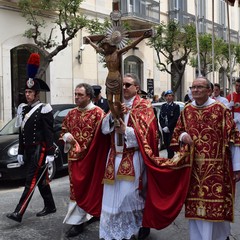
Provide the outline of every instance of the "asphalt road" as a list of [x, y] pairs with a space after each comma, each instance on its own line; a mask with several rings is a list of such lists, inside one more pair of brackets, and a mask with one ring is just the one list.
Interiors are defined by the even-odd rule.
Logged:
[[[58, 240], [65, 239], [64, 234], [69, 227], [62, 223], [66, 213], [68, 204], [69, 186], [68, 176], [66, 174], [62, 174], [57, 178], [52, 181], [51, 185], [57, 208], [57, 212], [40, 218], [35, 216], [38, 211], [42, 210], [43, 206], [43, 203], [38, 190], [36, 190], [24, 216], [22, 223], [20, 224], [11, 220], [6, 218], [6, 214], [13, 211], [18, 201], [23, 190], [23, 183], [19, 182], [0, 183], [0, 195], [1, 203], [0, 207], [1, 211], [0, 220], [0, 240], [10, 240], [14, 239], [19, 240]], [[188, 228], [187, 221], [184, 217], [184, 208], [175, 221], [168, 227], [159, 231], [152, 229], [148, 240], [188, 240]], [[235, 217], [235, 222], [232, 226], [232, 236], [230, 236], [230, 240], [240, 240], [240, 231], [239, 227], [240, 219], [240, 204], [239, 202], [240, 198], [239, 194], [240, 184], [238, 184], [237, 199], [235, 207], [236, 208]], [[87, 240], [98, 240], [98, 221], [87, 226], [85, 231], [80, 235], [70, 239]]]

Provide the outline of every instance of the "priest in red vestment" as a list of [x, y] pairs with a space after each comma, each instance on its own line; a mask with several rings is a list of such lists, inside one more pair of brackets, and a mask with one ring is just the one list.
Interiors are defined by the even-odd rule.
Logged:
[[[126, 74], [123, 80], [123, 84], [124, 102], [122, 106], [124, 115], [124, 121], [121, 121], [120, 128], [114, 128], [114, 124], [111, 124], [111, 116], [110, 114], [105, 117], [102, 124], [102, 131], [106, 134], [111, 134], [111, 146], [106, 167], [104, 178], [104, 187], [100, 225], [100, 237], [106, 240], [133, 239], [138, 233], [138, 239], [143, 240], [150, 234], [150, 228], [160, 229], [169, 225], [176, 217], [180, 212], [186, 196], [191, 168], [190, 154], [187, 148], [173, 159], [168, 159], [159, 157], [158, 144], [158, 134], [157, 121], [150, 101], [142, 98], [137, 93], [140, 87], [138, 78], [133, 74]], [[124, 146], [117, 146], [117, 133], [121, 133], [124, 137]]]
[[156, 136], [156, 124], [151, 112], [150, 107], [141, 103], [142, 108], [138, 107], [132, 110], [130, 116], [132, 120], [140, 151], [145, 163], [147, 172], [147, 187], [142, 226], [147, 227], [161, 229], [166, 227], [176, 218], [184, 203], [186, 204], [186, 217], [190, 218], [190, 240], [204, 240], [227, 239], [230, 232], [230, 226], [229, 222], [233, 220], [233, 204], [234, 198], [235, 182], [239, 180], [240, 172], [240, 162], [238, 159], [240, 152], [240, 135], [228, 109], [208, 96], [211, 89], [211, 83], [205, 78], [195, 79], [192, 89], [193, 95], [195, 100], [184, 109], [176, 127], [172, 142], [172, 146], [177, 153], [172, 159], [165, 159], [157, 156], [156, 147], [154, 143]]
[[240, 78], [237, 78], [235, 82], [235, 92], [232, 93], [226, 96], [229, 102], [229, 106], [232, 112], [233, 117], [236, 124], [238, 128], [239, 131], [240, 129]]
[[94, 105], [91, 101], [94, 95], [92, 87], [88, 84], [83, 83], [76, 86], [75, 91], [75, 100], [77, 107], [70, 111], [65, 118], [62, 125], [62, 139], [65, 143], [64, 147], [66, 152], [68, 152], [68, 163], [70, 186], [70, 201], [67, 215], [64, 220], [64, 223], [73, 225], [66, 233], [66, 237], [73, 237], [81, 233], [84, 229], [84, 223], [87, 221], [93, 221], [93, 217], [100, 217], [101, 207], [102, 191], [103, 189], [102, 180], [104, 172], [109, 145], [108, 136], [103, 135], [101, 132], [101, 122], [105, 114], [103, 110], [97, 106]]
[[174, 132], [171, 145], [176, 150], [182, 145], [186, 144], [191, 146], [193, 150], [191, 154], [192, 160], [192, 171], [190, 177], [190, 182], [187, 195], [185, 202], [185, 215], [189, 220], [190, 240], [226, 240], [230, 233], [230, 222], [232, 222], [234, 217], [234, 208], [235, 186], [236, 181], [239, 181], [240, 169], [240, 164], [239, 157], [240, 135], [235, 123], [228, 108], [214, 100], [208, 97], [211, 90], [209, 81], [205, 77], [200, 77], [194, 80], [191, 88], [194, 101], [186, 106], [182, 111]]

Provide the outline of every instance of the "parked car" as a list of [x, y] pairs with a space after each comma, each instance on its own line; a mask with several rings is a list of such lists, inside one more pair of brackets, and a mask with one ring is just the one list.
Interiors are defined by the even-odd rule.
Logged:
[[[158, 120], [158, 124], [160, 137], [159, 149], [165, 149], [164, 142], [163, 143], [163, 138], [162, 129], [159, 122], [159, 118], [161, 110], [162, 105], [167, 102], [158, 102], [156, 103], [152, 103], [152, 105], [155, 111], [156, 116]], [[180, 106], [180, 111], [182, 111], [185, 105], [185, 103], [180, 101], [173, 101]]]
[[[19, 143], [18, 136], [19, 132], [19, 128], [16, 128], [15, 126], [16, 116], [6, 124], [0, 131], [0, 180], [9, 180], [24, 179], [26, 174], [26, 165], [20, 165], [17, 160], [18, 147]], [[52, 179], [57, 171], [67, 168], [67, 154], [63, 150], [63, 144], [59, 144], [59, 137], [61, 130], [61, 125], [64, 118], [70, 110], [77, 106], [74, 104], [54, 104], [52, 105], [54, 117], [54, 143], [56, 147], [55, 156], [55, 161], [51, 164], [49, 164], [48, 170], [50, 179]]]
[[[157, 113], [157, 117], [159, 118], [159, 115], [161, 110], [161, 106], [165, 103], [167, 102], [158, 102], [156, 103], [152, 103], [152, 106], [156, 109]], [[182, 111], [185, 105], [185, 103], [180, 101], [174, 101], [174, 103], [178, 104], [180, 107], [180, 111]]]

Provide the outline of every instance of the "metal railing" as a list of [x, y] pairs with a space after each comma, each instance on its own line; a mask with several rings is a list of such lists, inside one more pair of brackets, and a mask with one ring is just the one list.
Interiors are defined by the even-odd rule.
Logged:
[[159, 23], [160, 21], [160, 1], [158, 0], [144, 0], [146, 1], [140, 0], [120, 0], [120, 9], [123, 17], [135, 17], [141, 20], [149, 21], [155, 23]]

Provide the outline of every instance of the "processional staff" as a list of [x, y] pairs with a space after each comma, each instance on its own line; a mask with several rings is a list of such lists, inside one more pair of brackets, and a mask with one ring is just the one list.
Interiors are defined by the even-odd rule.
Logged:
[[[110, 110], [113, 116], [114, 122], [114, 127], [120, 127], [120, 123], [119, 119], [123, 117], [121, 112], [122, 94], [123, 89], [122, 80], [122, 70], [121, 66], [122, 60], [122, 54], [133, 48], [140, 42], [145, 38], [148, 38], [152, 36], [152, 30], [150, 29], [138, 31], [126, 31], [124, 27], [121, 24], [121, 14], [119, 10], [119, 2], [114, 0], [113, 5], [113, 10], [110, 15], [112, 25], [106, 29], [106, 35], [99, 35], [89, 36], [84, 38], [84, 43], [89, 44], [99, 53], [103, 55], [108, 69], [108, 74], [106, 80], [106, 94]], [[119, 134], [118, 139], [118, 145], [122, 147], [123, 143], [122, 134]], [[127, 45], [129, 38], [136, 38], [132, 43]], [[99, 45], [95, 44], [96, 41], [100, 42]]]

